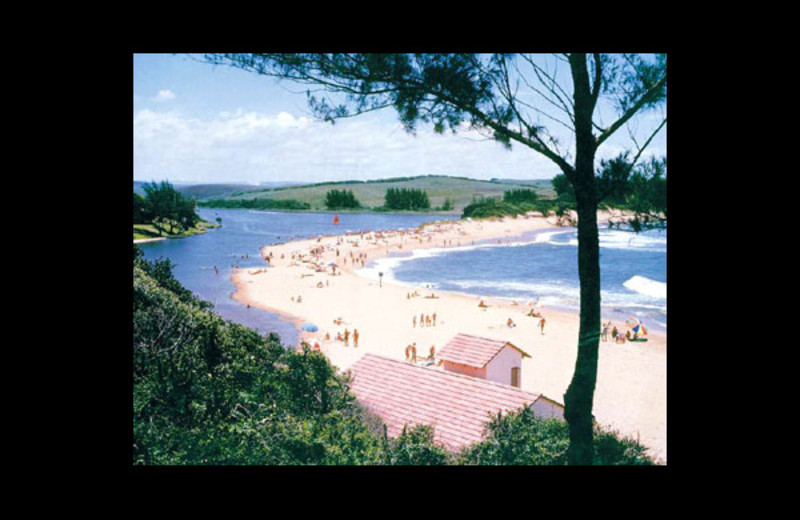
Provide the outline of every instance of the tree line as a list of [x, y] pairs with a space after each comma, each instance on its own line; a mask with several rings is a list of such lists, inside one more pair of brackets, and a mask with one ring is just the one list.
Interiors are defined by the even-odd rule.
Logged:
[[418, 210], [430, 208], [430, 202], [427, 194], [423, 189], [407, 188], [387, 188], [385, 195], [385, 208], [395, 210]]
[[279, 199], [255, 198], [247, 199], [214, 199], [201, 202], [199, 205], [203, 207], [230, 209], [279, 210], [306, 210], [310, 209], [310, 204], [292, 199]]
[[327, 192], [325, 199], [325, 204], [327, 208], [332, 210], [339, 209], [356, 209], [361, 207], [360, 203], [356, 198], [352, 190], [338, 190], [334, 189]]
[[[509, 464], [566, 465], [569, 429], [564, 421], [537, 418], [527, 409], [497, 417], [487, 422], [487, 439], [455, 454], [435, 443], [431, 426], [410, 427], [397, 437], [388, 439], [382, 421], [360, 405], [349, 389], [349, 379], [334, 368], [323, 354], [306, 349], [299, 352], [285, 348], [273, 332], [266, 336], [216, 315], [211, 304], [199, 299], [175, 280], [170, 260], [144, 260], [141, 249], [133, 245], [133, 465], [488, 465]], [[597, 428], [595, 438], [595, 464], [652, 465], [640, 443]]]
[[190, 229], [202, 220], [196, 212], [196, 202], [194, 198], [185, 197], [179, 192], [166, 180], [159, 183], [153, 182], [143, 184], [144, 196], [134, 192], [133, 197], [133, 224], [152, 224], [159, 232], [173, 234], [177, 232]]

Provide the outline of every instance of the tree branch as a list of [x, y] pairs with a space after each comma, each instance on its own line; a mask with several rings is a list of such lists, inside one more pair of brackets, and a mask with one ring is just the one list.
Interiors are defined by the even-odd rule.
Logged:
[[633, 105], [616, 121], [601, 134], [596, 138], [596, 145], [598, 146], [610, 137], [615, 131], [629, 120], [641, 109], [651, 96], [660, 90], [666, 82], [666, 72], [647, 92], [640, 97], [634, 105]]

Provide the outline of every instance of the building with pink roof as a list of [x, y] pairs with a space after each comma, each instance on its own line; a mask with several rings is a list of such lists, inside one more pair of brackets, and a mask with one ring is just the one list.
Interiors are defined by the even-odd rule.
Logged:
[[434, 441], [453, 451], [463, 448], [483, 439], [485, 434], [485, 424], [499, 413], [505, 413], [531, 407], [537, 416], [563, 418], [563, 406], [540, 394], [524, 391], [514, 387], [457, 373], [417, 365], [370, 354], [366, 354], [349, 369], [353, 377], [350, 388], [360, 402], [384, 421], [389, 437], [398, 436], [406, 425], [431, 425], [434, 430]]
[[521, 387], [521, 376], [522, 358], [531, 356], [519, 348], [507, 341], [495, 340], [464, 334], [458, 334], [438, 352], [436, 357], [442, 361], [444, 370], [469, 376], [488, 380], [516, 387]]

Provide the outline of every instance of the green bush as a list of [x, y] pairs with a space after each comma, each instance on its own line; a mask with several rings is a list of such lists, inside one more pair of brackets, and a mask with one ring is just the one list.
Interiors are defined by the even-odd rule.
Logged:
[[[462, 451], [459, 460], [460, 464], [480, 465], [566, 465], [569, 442], [569, 428], [565, 421], [554, 418], [537, 418], [530, 408], [524, 408], [518, 411], [493, 417], [487, 424], [487, 435], [485, 440]], [[646, 455], [646, 448], [630, 438], [620, 437], [617, 433], [604, 430], [595, 426], [594, 439], [595, 454], [594, 465], [654, 465], [653, 459]]]

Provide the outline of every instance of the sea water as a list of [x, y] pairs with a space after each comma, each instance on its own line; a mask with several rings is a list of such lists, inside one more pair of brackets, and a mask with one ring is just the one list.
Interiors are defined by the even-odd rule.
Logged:
[[[451, 248], [434, 248], [377, 260], [360, 271], [362, 275], [373, 277], [381, 271], [385, 280], [412, 286], [464, 293], [476, 297], [494, 297], [525, 304], [533, 301], [553, 309], [577, 312], [580, 307], [580, 290], [577, 261], [577, 230], [570, 228], [547, 230], [517, 241], [497, 240]], [[636, 317], [652, 330], [666, 330], [667, 320], [666, 259], [666, 230], [650, 230], [640, 233], [624, 230], [600, 229], [601, 302], [603, 318], [618, 321]]]
[[428, 214], [389, 214], [377, 213], [339, 214], [340, 224], [333, 224], [334, 213], [299, 213], [234, 209], [219, 209], [199, 208], [197, 212], [205, 220], [213, 223], [220, 217], [222, 226], [203, 234], [181, 239], [173, 239], [139, 244], [146, 260], [162, 258], [168, 259], [174, 264], [173, 274], [182, 285], [200, 298], [213, 304], [216, 313], [226, 319], [245, 325], [262, 333], [276, 332], [285, 345], [297, 344], [299, 335], [294, 323], [276, 314], [248, 307], [232, 299], [235, 287], [230, 277], [234, 268], [267, 267], [261, 256], [261, 248], [268, 245], [315, 237], [321, 235], [373, 230], [412, 229], [426, 222], [455, 219], [459, 217]]

